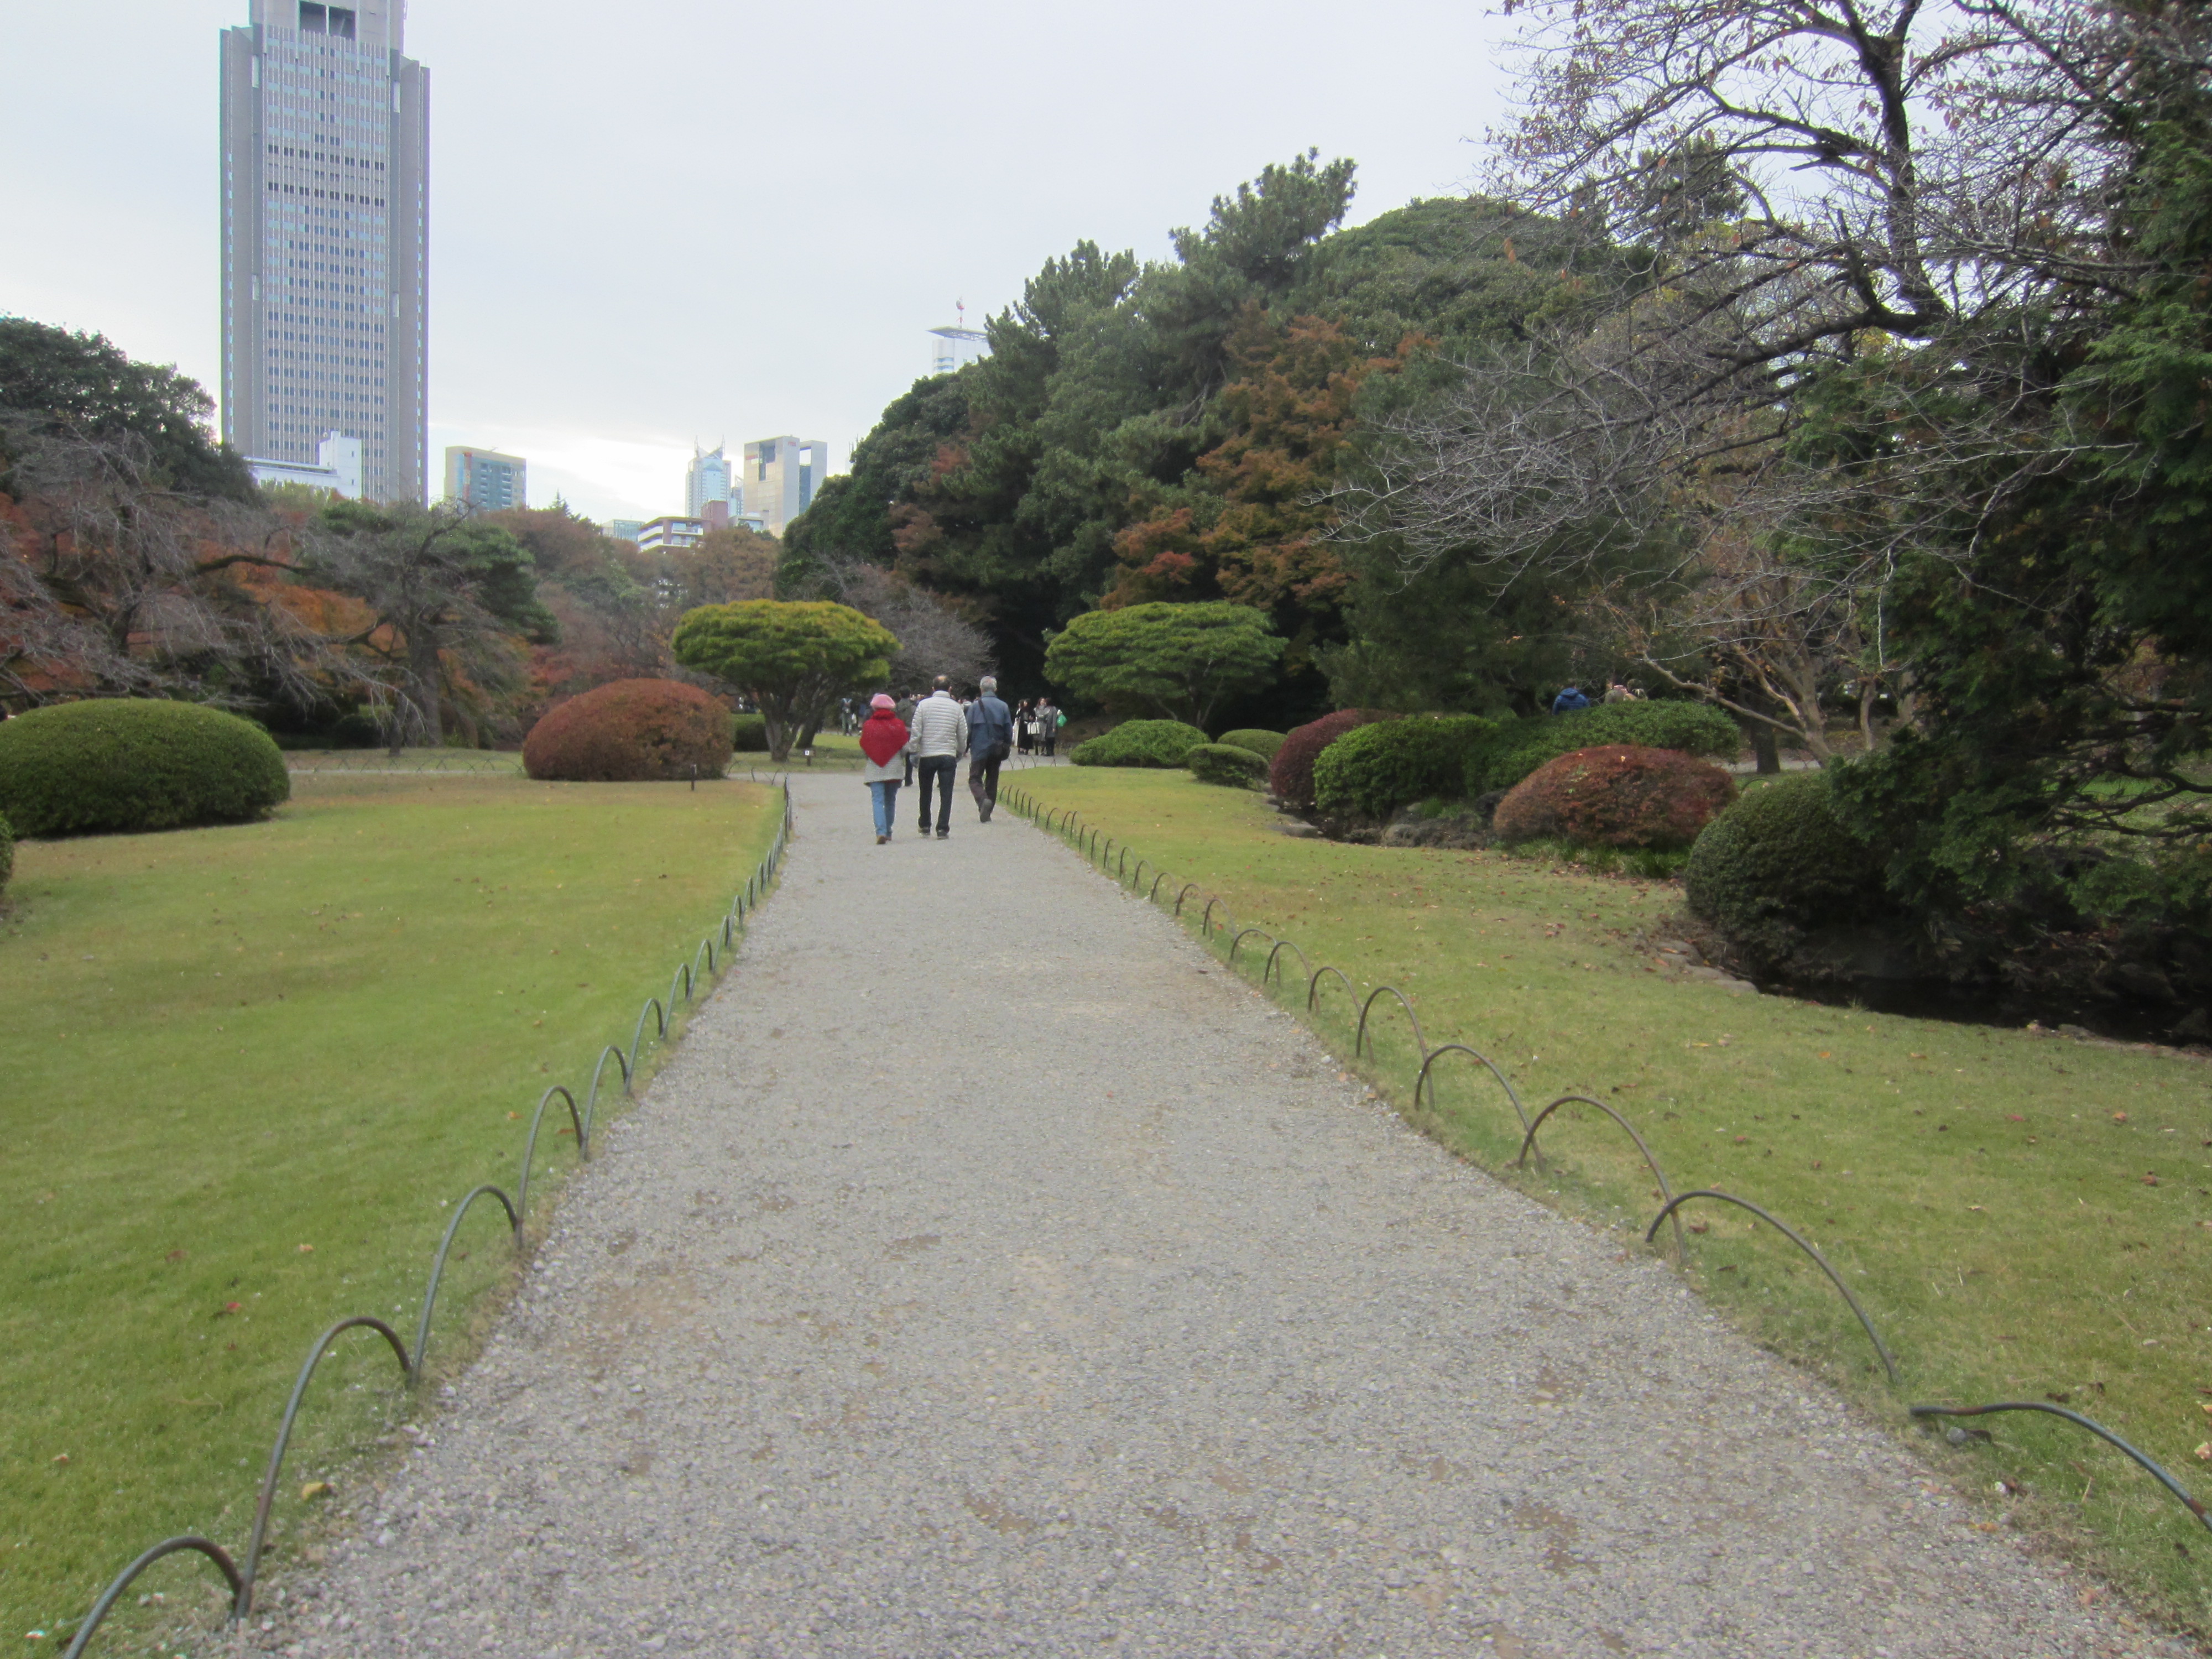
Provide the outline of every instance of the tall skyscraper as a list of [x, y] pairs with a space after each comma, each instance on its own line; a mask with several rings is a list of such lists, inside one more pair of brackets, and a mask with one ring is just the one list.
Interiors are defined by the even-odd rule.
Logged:
[[829, 452], [826, 444], [819, 441], [802, 441], [786, 435], [744, 445], [743, 453], [743, 507], [748, 516], [758, 514], [772, 534], [781, 536], [787, 524], [806, 511], [826, 474]]
[[223, 262], [222, 423], [225, 439], [252, 458], [311, 463], [325, 434], [334, 431], [362, 442], [362, 494], [370, 500], [422, 501], [427, 484], [427, 70], [402, 54], [404, 0], [363, 0], [353, 8], [296, 0], [250, 0], [250, 24], [221, 34]]
[[485, 512], [527, 507], [526, 458], [467, 447], [448, 446], [444, 453], [444, 499]]
[[[701, 451], [695, 443], [695, 455], [687, 467], [685, 486], [685, 512], [688, 516], [726, 523], [732, 509], [733, 495], [731, 469], [720, 443], [713, 451]], [[709, 510], [717, 503], [721, 507], [720, 514]]]

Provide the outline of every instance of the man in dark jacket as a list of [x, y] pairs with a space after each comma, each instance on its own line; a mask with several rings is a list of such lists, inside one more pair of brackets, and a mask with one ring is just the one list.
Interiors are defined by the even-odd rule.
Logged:
[[1012, 717], [1006, 705], [996, 696], [997, 682], [988, 676], [981, 681], [981, 695], [968, 708], [969, 769], [969, 789], [978, 807], [981, 823], [988, 823], [996, 800], [1000, 763], [1011, 753], [1012, 743]]
[[1555, 714], [1585, 710], [1592, 707], [1590, 700], [1577, 686], [1571, 684], [1562, 690], [1553, 701], [1551, 712]]

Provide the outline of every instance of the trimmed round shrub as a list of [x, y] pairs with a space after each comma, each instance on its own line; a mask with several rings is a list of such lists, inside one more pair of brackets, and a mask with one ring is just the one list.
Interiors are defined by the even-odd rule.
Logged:
[[1278, 800], [1296, 811], [1310, 811], [1315, 804], [1314, 766], [1320, 754], [1334, 740], [1357, 727], [1396, 718], [1386, 712], [1365, 709], [1340, 710], [1297, 727], [1288, 733], [1270, 763], [1269, 789]]
[[266, 732], [248, 720], [202, 705], [155, 700], [99, 699], [33, 709], [0, 726], [0, 809], [20, 835], [42, 837], [77, 833], [133, 832], [252, 820], [289, 799], [291, 788], [283, 755]]
[[1285, 734], [1257, 728], [1241, 728], [1224, 732], [1217, 740], [1218, 744], [1244, 749], [1257, 755], [1270, 762], [1285, 741]]
[[758, 713], [738, 714], [732, 717], [732, 749], [737, 753], [767, 753], [769, 749], [765, 718]]
[[1512, 787], [1555, 757], [1587, 748], [1614, 744], [1674, 750], [1726, 760], [1735, 758], [1743, 744], [1741, 731], [1730, 717], [1708, 704], [1680, 701], [1632, 701], [1562, 714], [1525, 717], [1504, 726], [1470, 762], [1467, 793], [1474, 794]]
[[1361, 726], [1344, 733], [1322, 750], [1312, 767], [1315, 805], [1323, 811], [1381, 820], [1407, 804], [1434, 797], [1456, 799], [1465, 794], [1468, 759], [1498, 729], [1497, 721], [1470, 715], [1410, 717]]
[[523, 743], [525, 769], [532, 779], [578, 781], [625, 781], [684, 779], [693, 775], [716, 778], [724, 773], [732, 752], [730, 715], [725, 705], [697, 688], [669, 679], [643, 678], [610, 682], [560, 704], [538, 720]]
[[1729, 806], [1736, 795], [1733, 781], [1722, 769], [1679, 751], [1632, 745], [1608, 745], [1577, 750], [1548, 762], [1513, 788], [1498, 804], [1492, 822], [1497, 835], [1506, 842], [1559, 838], [1585, 847], [1675, 850], [1690, 846], [1707, 823]]
[[1199, 781], [1211, 784], [1252, 789], [1263, 789], [1267, 782], [1268, 764], [1266, 759], [1249, 749], [1227, 744], [1209, 744], [1193, 748], [1186, 758], [1185, 765]]
[[1170, 720], [1138, 720], [1126, 721], [1074, 748], [1068, 756], [1073, 764], [1091, 766], [1181, 768], [1192, 750], [1207, 744], [1206, 734], [1197, 727]]
[[1804, 930], [1885, 915], [1893, 908], [1887, 896], [1879, 854], [1852, 834], [1833, 810], [1830, 779], [1824, 771], [1791, 774], [1749, 792], [1708, 826], [1693, 844], [1683, 874], [1687, 908], [1735, 942], [1771, 958], [1785, 955]]

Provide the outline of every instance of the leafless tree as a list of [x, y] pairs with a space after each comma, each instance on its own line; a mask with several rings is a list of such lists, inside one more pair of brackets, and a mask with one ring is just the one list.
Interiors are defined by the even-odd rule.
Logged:
[[924, 687], [937, 675], [946, 675], [961, 684], [972, 685], [996, 671], [996, 660], [988, 635], [947, 599], [916, 586], [877, 565], [833, 555], [817, 555], [822, 570], [816, 582], [819, 596], [847, 605], [883, 624], [898, 638], [900, 647], [891, 659], [891, 684], [908, 689]]
[[334, 692], [370, 690], [368, 678], [307, 618], [270, 598], [284, 586], [293, 532], [279, 516], [253, 506], [185, 495], [169, 487], [143, 441], [129, 434], [94, 438], [39, 429], [26, 422], [0, 429], [8, 493], [0, 498], [0, 694], [18, 707], [88, 696], [155, 696], [238, 704], [277, 696], [306, 706]]
[[[1583, 307], [1551, 332], [1465, 365], [1456, 387], [1381, 434], [1375, 483], [1358, 494], [1355, 524], [1395, 535], [1413, 572], [1441, 557], [1472, 559], [1501, 586], [1522, 576], [1599, 580], [1614, 622], [1632, 587], [1648, 614], [1630, 633], [1653, 672], [1821, 745], [1823, 685], [1849, 681], [1866, 725], [1869, 688], [1897, 678], [1880, 618], [1885, 586], [1908, 553], [1971, 559], [1978, 529], [2029, 483], [2100, 441], [2054, 419], [2050, 345], [2145, 273], [2128, 232], [2126, 122], [2168, 77], [2201, 84], [2212, 56], [2203, 13], [2175, 0], [2131, 6], [2037, 0], [1538, 0], [1529, 6], [1523, 110], [1498, 142], [1497, 195], [1631, 257], [1575, 268]], [[1863, 440], [1854, 448], [1807, 441], [1824, 411], [1807, 391], [1847, 379], [1871, 393], [1868, 405], [1839, 413]], [[1680, 601], [1663, 619], [1647, 612], [1661, 592]], [[1626, 588], [1616, 575], [1626, 556], [1641, 566]]]

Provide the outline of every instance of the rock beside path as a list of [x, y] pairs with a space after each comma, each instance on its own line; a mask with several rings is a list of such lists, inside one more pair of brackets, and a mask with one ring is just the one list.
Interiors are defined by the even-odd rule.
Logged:
[[325, 1567], [282, 1576], [259, 1650], [304, 1656], [884, 1655], [1760, 1655], [1817, 1659], [2181, 1654], [2084, 1601], [2081, 1581], [1976, 1526], [1898, 1443], [1707, 1313], [1667, 1271], [1459, 1165], [1351, 1084], [1310, 1036], [1176, 931], [1016, 818], [979, 828], [963, 796], [951, 840], [873, 845], [863, 791], [848, 779], [801, 780], [799, 839], [737, 963], [651, 1089], [574, 1183], [518, 1298], [442, 1415]]

